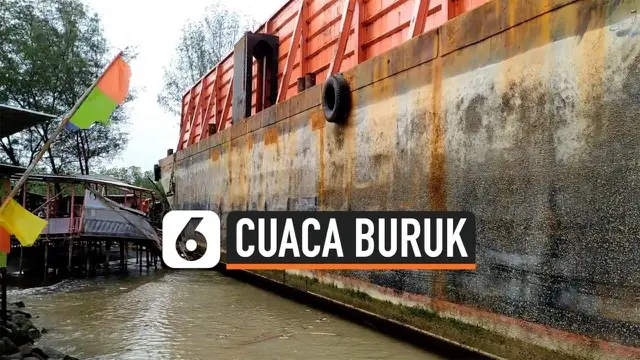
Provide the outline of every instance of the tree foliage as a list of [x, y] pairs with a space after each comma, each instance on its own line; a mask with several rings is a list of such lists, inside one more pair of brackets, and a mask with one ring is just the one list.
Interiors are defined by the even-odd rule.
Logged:
[[[6, 162], [19, 166], [27, 166], [61, 121], [61, 116], [68, 112], [97, 78], [108, 62], [109, 45], [103, 34], [98, 15], [90, 13], [89, 9], [79, 0], [0, 0], [0, 102], [26, 109], [48, 113], [60, 117], [55, 120], [35, 126], [23, 132], [0, 140], [0, 162]], [[123, 128], [127, 121], [127, 112], [120, 106], [111, 118], [111, 125], [107, 127], [97, 124], [87, 130], [73, 132], [63, 131], [45, 156], [41, 166], [54, 173], [80, 172], [87, 175], [91, 168], [115, 157], [127, 145], [128, 135]], [[130, 94], [128, 101], [134, 98]]]
[[166, 110], [176, 115], [180, 115], [182, 95], [229, 53], [235, 44], [245, 32], [254, 28], [257, 23], [254, 19], [240, 14], [223, 6], [218, 1], [207, 7], [202, 18], [198, 21], [188, 23], [182, 28], [180, 39], [170, 64], [164, 71], [164, 83], [163, 88], [157, 99], [158, 103]]
[[154, 176], [153, 172], [149, 170], [143, 171], [139, 166], [132, 166], [128, 167], [102, 168], [98, 173], [102, 175], [111, 177], [132, 185], [153, 190], [155, 189], [153, 180]]

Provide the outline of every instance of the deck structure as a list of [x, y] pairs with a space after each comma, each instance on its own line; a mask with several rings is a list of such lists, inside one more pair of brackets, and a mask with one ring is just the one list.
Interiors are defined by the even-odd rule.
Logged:
[[[108, 270], [110, 261], [116, 258], [120, 260], [120, 269], [127, 269], [130, 250], [136, 251], [136, 261], [142, 270], [143, 258], [146, 253], [146, 267], [157, 266], [157, 259], [161, 252], [161, 240], [156, 229], [149, 219], [149, 211], [155, 209], [141, 206], [149, 201], [155, 205], [155, 193], [151, 190], [130, 185], [117, 180], [103, 177], [78, 175], [73, 176], [42, 174], [32, 174], [17, 198], [26, 209], [47, 220], [47, 225], [33, 247], [23, 248], [17, 240], [12, 239], [12, 250], [9, 256], [9, 265], [21, 275], [26, 269], [43, 271], [45, 279], [51, 271], [69, 274], [79, 273], [90, 275], [99, 269]], [[22, 168], [2, 165], [0, 169], [0, 175], [4, 192], [9, 191], [11, 179], [18, 179], [22, 174]], [[116, 243], [119, 248], [119, 255], [113, 253], [113, 247]]]

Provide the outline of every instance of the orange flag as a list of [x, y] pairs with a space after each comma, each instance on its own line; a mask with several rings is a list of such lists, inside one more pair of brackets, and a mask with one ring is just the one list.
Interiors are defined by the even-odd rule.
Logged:
[[5, 227], [0, 226], [0, 252], [9, 253], [10, 253], [10, 234], [3, 228]]
[[109, 119], [117, 106], [123, 104], [128, 93], [131, 73], [130, 68], [126, 61], [120, 55], [109, 67], [104, 73], [91, 92], [72, 116], [66, 127], [71, 130], [83, 129], [87, 129], [96, 122], [100, 122], [105, 125], [109, 125]]

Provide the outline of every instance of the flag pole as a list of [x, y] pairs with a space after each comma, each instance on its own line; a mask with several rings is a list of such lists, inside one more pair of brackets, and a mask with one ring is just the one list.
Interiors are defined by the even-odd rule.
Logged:
[[63, 119], [47, 142], [43, 146], [21, 177], [12, 190], [3, 202], [1, 208], [3, 207], [15, 197], [28, 178], [28, 177], [35, 167], [36, 165], [42, 158], [51, 145], [62, 131], [83, 102], [88, 96], [91, 91], [97, 86], [97, 84], [120, 56], [124, 53], [120, 51], [113, 59], [102, 73], [84, 93], [80, 99], [75, 104], [71, 110]]

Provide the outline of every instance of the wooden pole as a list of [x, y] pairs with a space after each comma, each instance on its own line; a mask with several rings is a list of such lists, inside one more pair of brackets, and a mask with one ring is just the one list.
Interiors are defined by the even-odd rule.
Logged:
[[72, 108], [68, 115], [65, 116], [49, 139], [40, 150], [34, 159], [25, 171], [12, 190], [3, 202], [2, 206], [6, 205], [11, 200], [15, 197], [19, 190], [25, 183], [28, 177], [35, 167], [36, 165], [42, 158], [51, 145], [62, 131], [83, 102], [88, 96], [90, 92], [94, 89], [99, 81], [120, 56], [124, 52], [120, 51], [109, 64], [103, 72], [85, 92]]
[[[48, 232], [44, 241], [44, 279], [45, 283], [47, 281], [48, 273], [48, 247], [49, 243]], [[50, 183], [47, 183], [46, 199], [47, 203], [51, 198], [51, 188]], [[48, 224], [49, 218], [49, 212], [46, 213], [46, 219]], [[26, 190], [26, 185], [25, 188]]]
[[[69, 277], [71, 277], [72, 269], [73, 244], [73, 232], [74, 231], [70, 230], [69, 243], [69, 252], [68, 265]], [[73, 208], [75, 205], [75, 186], [71, 186], [71, 207]], [[73, 213], [72, 211], [70, 229], [72, 229], [74, 219], [73, 217]]]
[[91, 250], [90, 243], [87, 239], [86, 244], [86, 254], [87, 258], [86, 271], [86, 276], [89, 277], [90, 275], [90, 270], [91, 262], [90, 264], [91, 254]]
[[24, 246], [20, 245], [20, 251], [19, 268], [19, 275], [22, 276], [23, 274], [23, 247]]
[[73, 237], [71, 236], [69, 236], [69, 247], [68, 266], [68, 277], [70, 278], [72, 273], [73, 267], [72, 269], [73, 250]]
[[105, 254], [106, 252], [105, 259], [105, 272], [108, 272], [109, 266], [109, 262], [111, 250], [111, 240], [106, 240], [105, 248], [106, 248]]
[[[46, 193], [46, 201], [47, 203], [50, 199], [50, 190], [51, 184], [47, 182]], [[48, 212], [47, 210], [45, 214], [45, 218], [48, 224], [49, 221], [50, 215], [50, 214], [49, 210]], [[55, 212], [54, 215], [55, 217]]]
[[73, 236], [74, 231], [77, 230], [75, 226], [75, 186], [72, 186], [70, 204], [70, 218], [69, 231], [72, 236]]
[[[20, 249], [19, 268], [19, 275], [22, 276], [23, 274], [23, 255], [24, 257], [23, 251], [23, 247], [20, 243]], [[23, 193], [23, 199], [22, 204], [26, 209], [26, 199], [27, 185], [25, 182]]]
[[46, 240], [44, 242], [44, 281], [46, 281], [48, 276], [48, 258], [49, 242], [50, 241]]
[[[4, 268], [0, 268], [1, 282], [2, 311], [1, 318], [2, 316], [2, 322], [3, 326], [7, 326], [7, 267], [2, 267]], [[2, 335], [6, 335], [8, 334], [4, 334]]]
[[125, 255], [125, 251], [124, 247], [125, 245], [124, 240], [120, 240], [119, 244], [120, 248], [120, 267], [121, 271], [124, 271], [125, 261], [124, 257]]

